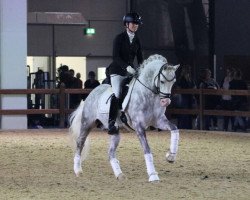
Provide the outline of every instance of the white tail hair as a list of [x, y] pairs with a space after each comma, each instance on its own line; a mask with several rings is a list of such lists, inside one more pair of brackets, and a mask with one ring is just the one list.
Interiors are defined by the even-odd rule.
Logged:
[[[84, 102], [85, 101], [81, 101], [80, 105], [78, 107], [69, 117], [69, 124], [70, 122], [69, 132], [70, 140], [72, 145], [71, 145], [75, 152], [76, 148], [76, 144], [77, 140], [80, 135], [81, 131], [81, 121], [83, 112]], [[81, 158], [82, 158], [81, 161], [83, 161], [87, 158], [90, 148], [90, 142], [88, 138], [87, 138], [85, 142], [84, 147], [82, 151]]]

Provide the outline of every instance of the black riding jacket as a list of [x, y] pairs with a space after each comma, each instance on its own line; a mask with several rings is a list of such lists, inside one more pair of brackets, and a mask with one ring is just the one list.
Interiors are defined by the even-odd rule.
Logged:
[[134, 64], [133, 63], [136, 55], [137, 59], [139, 65], [143, 62], [143, 58], [141, 46], [140, 41], [137, 35], [134, 36], [132, 43], [130, 43], [129, 38], [129, 37], [126, 31], [125, 31], [116, 36], [114, 40], [113, 47], [113, 61], [110, 65], [110, 74], [117, 74], [123, 76], [125, 76], [127, 73], [126, 69], [129, 65], [134, 68]]

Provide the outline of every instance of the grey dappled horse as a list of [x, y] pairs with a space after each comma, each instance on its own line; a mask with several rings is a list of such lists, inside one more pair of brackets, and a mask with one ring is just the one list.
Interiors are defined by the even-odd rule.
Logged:
[[[144, 152], [144, 156], [146, 164], [147, 171], [149, 178], [149, 182], [159, 181], [158, 173], [156, 172], [153, 161], [153, 157], [147, 140], [145, 130], [150, 126], [164, 130], [170, 130], [171, 134], [170, 147], [166, 155], [166, 158], [170, 163], [175, 161], [178, 148], [179, 134], [178, 128], [166, 118], [165, 113], [166, 108], [171, 102], [170, 97], [172, 86], [176, 80], [175, 73], [179, 65], [173, 66], [168, 64], [166, 59], [159, 55], [152, 55], [142, 63], [138, 70], [138, 76], [133, 78], [130, 84], [128, 93], [123, 103], [123, 109], [127, 117], [128, 125], [134, 129], [138, 137]], [[82, 172], [81, 161], [81, 156], [85, 142], [92, 128], [96, 127], [96, 122], [102, 123], [103, 128], [108, 129], [108, 123], [110, 99], [112, 92], [110, 85], [102, 84], [93, 90], [86, 99], [84, 103], [82, 102], [78, 108], [73, 112], [70, 118], [71, 125], [70, 130], [71, 135], [76, 145], [74, 160], [74, 171], [77, 176]], [[116, 150], [120, 140], [120, 134], [118, 133], [110, 136], [109, 160], [115, 176], [118, 180], [125, 178], [120, 167], [119, 162], [116, 157]], [[117, 125], [122, 125], [118, 116], [117, 121]]]

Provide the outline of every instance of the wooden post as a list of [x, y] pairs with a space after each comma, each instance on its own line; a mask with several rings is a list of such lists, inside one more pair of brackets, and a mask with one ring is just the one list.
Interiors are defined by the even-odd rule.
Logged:
[[65, 112], [66, 114], [65, 109], [65, 84], [63, 83], [62, 82], [60, 86], [59, 97], [59, 120], [60, 118], [59, 126], [60, 128], [64, 128], [65, 126]]
[[203, 121], [204, 115], [203, 117], [204, 103], [204, 98], [203, 89], [200, 89], [199, 92], [199, 97], [200, 101], [199, 108], [199, 114], [200, 126], [200, 130], [204, 129], [203, 128]]

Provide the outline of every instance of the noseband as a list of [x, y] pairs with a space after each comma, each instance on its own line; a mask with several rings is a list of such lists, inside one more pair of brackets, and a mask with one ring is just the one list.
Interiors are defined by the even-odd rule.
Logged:
[[160, 90], [160, 75], [162, 75], [167, 82], [169, 82], [173, 81], [176, 77], [175, 75], [172, 79], [169, 79], [165, 76], [164, 75], [162, 72], [165, 67], [166, 67], [167, 63], [163, 65], [162, 66], [159, 71], [157, 75], [156, 75], [154, 79], [154, 84], [156, 80], [157, 79], [156, 90], [153, 90], [141, 82], [137, 76], [136, 79], [139, 82], [145, 87], [155, 94], [159, 94], [161, 99], [164, 98], [171, 98], [171, 93], [165, 93], [161, 91]]

